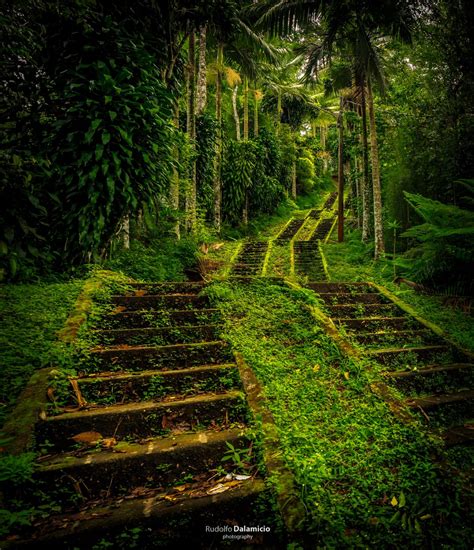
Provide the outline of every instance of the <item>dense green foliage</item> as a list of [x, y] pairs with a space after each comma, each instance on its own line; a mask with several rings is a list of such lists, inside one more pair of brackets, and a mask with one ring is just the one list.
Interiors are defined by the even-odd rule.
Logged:
[[308, 312], [307, 306], [315, 302], [314, 294], [307, 291], [297, 291], [262, 281], [249, 285], [222, 284], [209, 287], [209, 292], [227, 318], [225, 336], [244, 357], [265, 387], [265, 394], [279, 432], [287, 462], [295, 473], [308, 514], [307, 532], [311, 534], [313, 543], [333, 547], [432, 545], [464, 548], [469, 527], [460, 495], [460, 480], [439, 469], [431, 460], [436, 447], [419, 426], [404, 426], [393, 417], [385, 404], [373, 395], [368, 384], [377, 377], [376, 366], [345, 358]]

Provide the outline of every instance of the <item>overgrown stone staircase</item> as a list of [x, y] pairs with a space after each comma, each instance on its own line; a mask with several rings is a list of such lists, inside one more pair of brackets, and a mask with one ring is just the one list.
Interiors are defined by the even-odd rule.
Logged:
[[85, 548], [101, 541], [113, 541], [116, 535], [133, 532], [142, 547], [167, 548], [182, 544], [208, 548], [222, 540], [222, 533], [205, 533], [205, 527], [241, 525], [269, 521], [267, 496], [258, 461], [258, 446], [248, 428], [250, 417], [237, 366], [229, 346], [221, 339], [218, 313], [200, 293], [205, 285], [201, 283], [134, 284], [126, 294], [113, 296], [114, 310], [101, 318], [94, 332], [96, 343], [77, 377], [71, 379], [63, 390], [65, 405], [36, 424], [36, 447], [48, 452], [40, 460], [35, 485], [26, 497], [36, 506], [53, 507], [58, 512], [35, 524], [27, 535], [13, 537], [13, 547]]
[[[383, 365], [383, 374], [387, 385], [398, 389], [402, 395], [402, 405], [419, 414], [429, 428], [441, 436], [447, 445], [468, 444], [474, 442], [474, 425], [472, 418], [474, 399], [474, 374], [472, 357], [460, 350], [420, 320], [416, 318], [391, 299], [390, 295], [381, 288], [369, 283], [342, 283], [314, 282], [306, 286], [318, 293], [324, 304], [324, 309], [335, 324], [347, 337], [352, 344], [368, 359]], [[378, 388], [381, 395], [387, 397], [383, 382]]]

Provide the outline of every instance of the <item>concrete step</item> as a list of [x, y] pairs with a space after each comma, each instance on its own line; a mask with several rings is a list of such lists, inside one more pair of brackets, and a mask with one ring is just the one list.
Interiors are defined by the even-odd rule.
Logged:
[[415, 408], [430, 409], [444, 405], [449, 405], [461, 402], [474, 401], [474, 390], [471, 389], [465, 390], [442, 395], [432, 395], [405, 400], [406, 405], [411, 408]]
[[[168, 401], [172, 398], [177, 399], [193, 395], [212, 392], [222, 392], [232, 389], [240, 388], [240, 381], [236, 364], [209, 365], [198, 366], [187, 369], [155, 371], [148, 371], [133, 373], [101, 373], [95, 376], [89, 376], [73, 379], [77, 384], [83, 398], [89, 404], [113, 404], [133, 402], [140, 400]], [[69, 403], [72, 406], [77, 404], [76, 395], [71, 389]]]
[[331, 317], [342, 318], [361, 318], [377, 316], [388, 316], [399, 317], [403, 312], [397, 305], [390, 303], [385, 304], [371, 303], [367, 303], [363, 304], [342, 304], [330, 305], [326, 304], [326, 307]]
[[186, 476], [194, 477], [199, 474], [207, 474], [212, 477], [211, 471], [222, 464], [221, 459], [228, 449], [228, 443], [239, 450], [248, 446], [248, 439], [243, 429], [228, 429], [220, 431], [207, 431], [196, 433], [186, 433], [164, 438], [153, 438], [141, 443], [120, 442], [109, 450], [89, 450], [79, 455], [63, 453], [39, 462], [34, 478], [40, 485], [52, 488], [59, 482], [64, 486], [68, 484], [74, 495], [74, 487], [79, 485], [82, 497], [88, 500], [129, 494], [134, 487], [165, 487]]
[[[214, 526], [228, 526], [233, 533], [232, 525], [258, 525], [262, 516], [271, 517], [271, 511], [265, 509], [257, 511], [259, 498], [265, 490], [265, 483], [260, 479], [250, 479], [233, 486], [219, 493], [212, 493], [213, 486], [193, 486], [183, 491], [151, 491], [144, 496], [128, 499], [113, 500], [109, 503], [99, 504], [78, 513], [65, 514], [50, 518], [38, 526], [31, 538], [17, 538], [8, 549], [19, 548], [56, 550], [73, 547], [91, 548], [102, 540], [114, 540], [114, 535], [121, 533], [126, 529], [139, 528], [140, 548], [155, 548], [158, 540], [161, 548], [195, 548], [197, 540], [202, 548], [218, 547], [222, 542], [222, 531], [216, 534], [203, 532], [203, 525]], [[271, 534], [268, 540], [271, 548], [281, 547], [281, 542], [271, 543]]]
[[375, 288], [366, 283], [362, 282], [353, 282], [349, 283], [339, 282], [335, 283], [325, 282], [309, 282], [304, 286], [320, 294], [329, 293], [337, 293], [341, 292], [348, 293], [361, 293], [378, 292]]
[[374, 359], [383, 364], [390, 364], [400, 362], [411, 362], [416, 357], [415, 361], [427, 360], [440, 355], [446, 354], [450, 352], [450, 348], [444, 345], [418, 346], [412, 346], [414, 347], [394, 348], [373, 349], [365, 351], [367, 356]]
[[375, 292], [362, 293], [340, 292], [328, 292], [321, 294], [321, 297], [326, 304], [333, 305], [369, 304], [390, 304], [391, 302], [384, 296]]
[[205, 429], [212, 425], [227, 427], [236, 422], [242, 423], [246, 421], [246, 411], [245, 402], [241, 393], [237, 391], [230, 391], [220, 394], [206, 394], [168, 402], [155, 402], [151, 401], [107, 406], [50, 416], [36, 425], [36, 436], [38, 444], [48, 442], [51, 448], [60, 450], [69, 449], [75, 445], [74, 436], [86, 432], [97, 432], [105, 438], [128, 439], [138, 440], [149, 437], [163, 436], [172, 433], [174, 429], [184, 432], [194, 430], [198, 427]]
[[196, 325], [173, 327], [120, 329], [98, 330], [91, 333], [98, 344], [110, 346], [115, 345], [162, 345], [182, 343], [194, 343], [202, 341], [215, 341], [223, 327], [216, 324], [212, 325]]
[[101, 370], [148, 370], [178, 368], [188, 368], [199, 364], [224, 363], [234, 360], [229, 343], [219, 340], [217, 341], [203, 342], [188, 344], [177, 344], [161, 346], [139, 346], [103, 348], [94, 348], [90, 354], [95, 368]]
[[142, 311], [149, 310], [172, 309], [178, 310], [187, 309], [204, 309], [209, 307], [209, 299], [204, 296], [199, 296], [195, 294], [158, 294], [156, 295], [149, 295], [111, 296], [111, 302], [119, 308], [125, 308], [119, 311]]
[[107, 329], [114, 328], [148, 328], [167, 327], [185, 325], [190, 325], [213, 324], [219, 321], [220, 313], [218, 309], [214, 308], [191, 310], [190, 309], [182, 310], [144, 311], [136, 311], [126, 312], [120, 311], [104, 316], [99, 323], [99, 326]]
[[207, 284], [205, 281], [200, 282], [184, 281], [182, 282], [156, 282], [134, 283], [129, 283], [128, 285], [132, 289], [126, 294], [131, 295], [144, 294], [148, 295], [161, 294], [197, 294], [203, 290]]
[[390, 328], [394, 330], [408, 330], [412, 328], [415, 330], [419, 330], [425, 327], [412, 318], [405, 316], [395, 317], [375, 316], [373, 317], [368, 317], [355, 319], [353, 318], [338, 318], [333, 321], [339, 326], [344, 326], [349, 331], [359, 331], [357, 330], [369, 331], [386, 329]]

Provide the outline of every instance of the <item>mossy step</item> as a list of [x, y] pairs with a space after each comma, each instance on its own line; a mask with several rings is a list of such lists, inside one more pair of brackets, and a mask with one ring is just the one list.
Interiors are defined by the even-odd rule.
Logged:
[[277, 235], [276, 240], [282, 242], [289, 242], [292, 238], [299, 230], [303, 225], [306, 219], [292, 219], [286, 227]]
[[163, 368], [188, 368], [195, 365], [210, 363], [223, 363], [233, 359], [229, 344], [220, 340], [216, 341], [187, 344], [176, 344], [161, 346], [137, 346], [120, 348], [116, 347], [101, 349], [95, 349], [91, 351], [91, 357], [94, 361], [95, 366], [104, 370], [136, 370]]
[[167, 434], [174, 426], [181, 431], [191, 431], [198, 427], [205, 429], [212, 425], [227, 427], [234, 422], [245, 422], [246, 418], [245, 402], [241, 393], [237, 391], [230, 391], [220, 394], [206, 394], [168, 402], [145, 402], [114, 405], [52, 416], [36, 424], [37, 443], [41, 445], [47, 442], [55, 449], [69, 449], [75, 444], [71, 437], [84, 432], [98, 432], [105, 438], [115, 437], [118, 441], [126, 438], [139, 439]]
[[153, 328], [170, 326], [208, 324], [217, 322], [220, 317], [220, 311], [216, 308], [206, 308], [208, 309], [186, 310], [143, 311], [120, 312], [116, 312], [105, 316], [99, 321], [98, 325], [105, 328]]
[[334, 322], [340, 326], [344, 326], [348, 331], [365, 330], [373, 330], [390, 328], [395, 330], [416, 329], [424, 326], [413, 318], [403, 316], [397, 317], [371, 316], [373, 317], [357, 318], [340, 318], [334, 319]]
[[474, 401], [474, 389], [459, 391], [442, 395], [432, 395], [405, 400], [405, 404], [411, 408], [416, 408], [429, 409], [444, 405], [448, 405], [461, 402]]
[[308, 215], [308, 218], [318, 219], [321, 215], [323, 210], [321, 209], [314, 209], [310, 211]]
[[454, 426], [444, 431], [441, 435], [444, 441], [446, 447], [451, 447], [457, 445], [463, 445], [474, 444], [474, 422], [469, 422], [459, 426]]
[[200, 282], [187, 281], [179, 282], [171, 281], [173, 282], [156, 282], [134, 283], [130, 283], [127, 285], [131, 287], [130, 295], [132, 295], [138, 292], [144, 292], [148, 295], [153, 294], [166, 294], [183, 293], [188, 294], [192, 293], [197, 294], [208, 284], [204, 281]]
[[126, 311], [141, 311], [149, 309], [194, 309], [205, 308], [209, 306], [209, 299], [204, 296], [199, 296], [195, 294], [157, 294], [159, 295], [121, 296], [112, 296], [111, 301], [115, 306], [126, 308]]
[[383, 304], [377, 304], [368, 303], [364, 304], [337, 304], [333, 305], [325, 304], [325, 306], [329, 311], [331, 317], [351, 317], [358, 318], [377, 315], [384, 316], [391, 316], [398, 317], [403, 311], [396, 305], [391, 303]]
[[403, 330], [399, 331], [395, 330], [390, 331], [386, 331], [359, 333], [353, 333], [349, 336], [359, 344], [372, 345], [379, 345], [384, 342], [385, 344], [399, 342], [404, 344], [410, 341], [417, 341], [424, 344], [432, 344], [440, 342], [440, 337], [428, 329], [423, 329], [419, 330]]
[[429, 346], [418, 346], [399, 348], [387, 348], [371, 350], [366, 351], [367, 356], [373, 358], [383, 364], [389, 364], [393, 361], [396, 360], [407, 361], [406, 357], [416, 356], [417, 360], [427, 359], [439, 354], [445, 354], [450, 351], [450, 347], [443, 345], [433, 345]]
[[79, 484], [83, 498], [90, 499], [108, 496], [129, 494], [134, 487], [159, 487], [167, 486], [186, 476], [194, 476], [209, 472], [222, 464], [221, 460], [228, 448], [227, 442], [237, 449], [245, 448], [248, 440], [243, 429], [230, 429], [217, 432], [209, 431], [176, 435], [171, 437], [151, 439], [143, 443], [120, 442], [113, 448], [113, 452], [92, 450], [80, 456], [62, 454], [41, 462], [34, 477], [36, 481], [51, 489], [60, 481], [62, 491], [67, 483], [74, 494], [74, 484]]
[[367, 304], [390, 304], [390, 301], [384, 296], [380, 294], [372, 292], [363, 293], [363, 292], [355, 294], [350, 292], [329, 292], [321, 294], [321, 297], [325, 303], [336, 305]]
[[19, 538], [12, 543], [6, 543], [5, 550], [15, 548], [42, 549], [46, 547], [50, 550], [78, 547], [83, 548], [91, 548], [102, 541], [113, 541], [115, 536], [127, 529], [138, 528], [141, 548], [176, 548], [195, 547], [197, 539], [204, 541], [207, 537], [206, 544], [200, 547], [218, 547], [222, 541], [222, 533], [213, 534], [203, 532], [203, 525], [215, 526], [222, 525], [239, 525], [263, 525], [271, 512], [267, 509], [262, 510], [260, 502], [265, 490], [265, 483], [259, 479], [249, 479], [220, 493], [207, 495], [205, 489], [202, 496], [195, 496], [198, 491], [188, 490], [171, 496], [164, 491], [142, 497], [131, 499], [112, 500], [109, 504], [99, 504], [82, 512], [49, 518], [39, 525], [27, 540]]
[[317, 227], [314, 233], [309, 240], [314, 241], [319, 239], [323, 239], [327, 237], [331, 229], [334, 222], [334, 219], [330, 218], [332, 219], [325, 219], [320, 222]]
[[[136, 373], [105, 373], [92, 377], [85, 377], [74, 379], [77, 383], [83, 398], [89, 403], [106, 403], [104, 404], [135, 402], [142, 399], [151, 399], [156, 401], [168, 399], [171, 397], [212, 392], [220, 392], [235, 388], [240, 388], [238, 372], [235, 364], [223, 364], [219, 365], [206, 365], [194, 367], [187, 369], [156, 371], [148, 371]], [[75, 394], [71, 390], [69, 404], [75, 404]]]
[[353, 282], [349, 283], [341, 282], [336, 283], [322, 282], [309, 282], [304, 286], [320, 294], [327, 293], [336, 293], [340, 292], [351, 293], [361, 293], [378, 292], [376, 289], [367, 283], [361, 282]]
[[432, 374], [447, 373], [455, 373], [468, 370], [474, 370], [474, 364], [466, 363], [451, 363], [453, 364], [439, 365], [435, 364], [422, 367], [415, 370], [398, 371], [385, 373], [385, 376], [395, 379], [407, 379], [434, 375]]
[[103, 345], [120, 345], [124, 344], [133, 345], [143, 345], [150, 344], [161, 345], [181, 343], [195, 343], [201, 341], [209, 341], [216, 340], [221, 327], [215, 323], [208, 325], [194, 325], [174, 327], [146, 328], [114, 329], [104, 329], [91, 332], [97, 342]]

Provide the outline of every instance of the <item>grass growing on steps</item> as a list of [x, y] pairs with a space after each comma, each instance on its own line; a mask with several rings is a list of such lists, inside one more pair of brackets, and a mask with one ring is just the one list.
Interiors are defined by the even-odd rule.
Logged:
[[394, 278], [392, 261], [386, 259], [375, 262], [373, 258], [373, 246], [362, 243], [359, 230], [348, 232], [345, 243], [330, 243], [322, 246], [329, 268], [330, 277], [332, 281], [371, 281], [387, 287], [391, 292], [416, 309], [421, 316], [437, 325], [444, 330], [461, 346], [474, 351], [474, 326], [472, 315], [446, 305], [450, 298], [446, 296], [432, 296], [418, 293], [404, 285], [398, 286], [393, 283]]
[[305, 291], [295, 291], [260, 280], [251, 285], [213, 284], [207, 293], [221, 309], [228, 322], [224, 335], [243, 356], [263, 384], [267, 401], [278, 428], [286, 461], [295, 474], [308, 514], [308, 530], [312, 544], [328, 547], [362, 547], [378, 545], [382, 547], [425, 546], [467, 548], [472, 535], [466, 504], [461, 495], [460, 482], [435, 465], [431, 457], [439, 451], [435, 440], [429, 437], [416, 422], [410, 427], [400, 424], [385, 404], [371, 393], [368, 384], [376, 374], [342, 355], [305, 309], [305, 304], [314, 300], [313, 295]]

